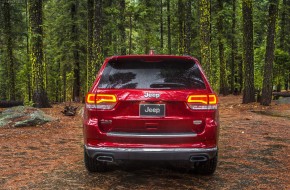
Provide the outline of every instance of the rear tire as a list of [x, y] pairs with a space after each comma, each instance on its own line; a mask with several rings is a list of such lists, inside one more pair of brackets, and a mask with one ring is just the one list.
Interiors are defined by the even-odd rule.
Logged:
[[108, 167], [106, 162], [102, 162], [98, 161], [97, 160], [90, 157], [88, 155], [84, 149], [84, 161], [86, 169], [90, 172], [103, 172], [107, 171], [107, 167]]
[[203, 162], [199, 162], [195, 163], [195, 170], [198, 174], [207, 175], [211, 175], [215, 172], [217, 165], [218, 158], [217, 153], [213, 158], [208, 160], [208, 161]]

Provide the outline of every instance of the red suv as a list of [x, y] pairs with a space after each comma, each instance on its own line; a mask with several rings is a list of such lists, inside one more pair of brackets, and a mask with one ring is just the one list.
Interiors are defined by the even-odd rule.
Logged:
[[197, 59], [189, 56], [155, 55], [133, 55], [129, 56], [114, 56], [106, 59], [92, 87], [86, 97], [83, 125], [84, 131], [84, 159], [87, 170], [91, 172], [106, 170], [108, 163], [129, 160], [152, 160], [175, 161], [185, 161], [199, 173], [206, 174], [213, 174], [217, 166], [219, 122], [217, 97], [208, 82]]

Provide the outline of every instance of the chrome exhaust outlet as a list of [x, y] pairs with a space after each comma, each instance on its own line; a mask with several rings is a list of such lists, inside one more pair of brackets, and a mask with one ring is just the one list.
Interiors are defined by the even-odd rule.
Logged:
[[111, 156], [97, 156], [97, 161], [106, 162], [113, 162], [113, 157]]
[[206, 156], [200, 155], [198, 156], [191, 156], [190, 159], [191, 162], [198, 162], [207, 161], [208, 159], [208, 157]]

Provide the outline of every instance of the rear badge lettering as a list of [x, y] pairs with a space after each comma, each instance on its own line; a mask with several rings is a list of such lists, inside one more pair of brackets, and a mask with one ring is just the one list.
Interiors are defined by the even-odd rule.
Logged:
[[150, 108], [148, 106], [146, 110], [143, 110], [148, 113], [148, 112], [151, 113], [156, 113], [156, 114], [160, 113], [160, 109], [158, 108]]
[[156, 93], [150, 93], [146, 92], [144, 95], [145, 98], [159, 98], [160, 96], [160, 94]]

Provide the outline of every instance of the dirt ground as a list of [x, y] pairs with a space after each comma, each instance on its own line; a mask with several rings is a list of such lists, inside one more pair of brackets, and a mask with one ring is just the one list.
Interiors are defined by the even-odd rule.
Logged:
[[46, 113], [60, 119], [42, 126], [19, 128], [0, 128], [0, 189], [280, 189], [290, 189], [290, 157], [290, 105], [274, 105], [267, 107], [262, 107], [256, 103], [246, 105], [240, 104], [241, 96], [220, 97], [220, 122], [221, 120], [219, 147], [219, 163], [215, 174], [211, 176], [204, 176], [195, 174], [183, 168], [174, 168], [162, 163], [132, 163], [128, 168], [120, 166], [113, 166], [110, 172], [90, 174], [86, 171], [83, 162], [83, 150], [81, 116], [67, 117], [62, 115], [59, 111], [63, 110], [64, 104], [56, 105], [51, 109], [43, 109]]

